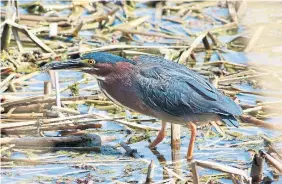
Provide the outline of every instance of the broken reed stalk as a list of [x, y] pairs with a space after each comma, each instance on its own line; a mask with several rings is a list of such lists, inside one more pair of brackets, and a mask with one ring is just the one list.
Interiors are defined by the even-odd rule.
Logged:
[[191, 164], [192, 164], [193, 182], [195, 184], [199, 184], [199, 175], [197, 170], [197, 166], [199, 166], [205, 168], [211, 169], [222, 172], [232, 174], [238, 175], [243, 177], [246, 183], [251, 184], [251, 182], [252, 178], [247, 175], [245, 171], [233, 167], [227, 166], [214, 162], [207, 161], [193, 160]]
[[152, 183], [152, 180], [154, 176], [154, 171], [155, 167], [154, 162], [152, 159], [150, 163], [148, 166], [148, 170], [145, 184], [149, 184]]
[[[29, 112], [36, 113], [42, 113], [46, 110], [44, 109], [50, 109], [52, 105], [52, 103], [44, 103], [40, 104], [33, 104], [25, 106], [14, 106], [10, 108], [5, 108], [6, 113], [8, 110], [8, 113], [11, 109], [15, 108], [13, 112], [14, 113], [31, 113]], [[6, 120], [8, 120], [7, 118]]]
[[[56, 98], [54, 97], [36, 96], [34, 97], [29, 97], [22, 99], [8, 102], [4, 103], [1, 104], [3, 108], [10, 107], [24, 105], [36, 104], [47, 103], [51, 103], [56, 102]], [[93, 99], [95, 100], [99, 100], [99, 96], [97, 95], [91, 95], [87, 96], [83, 96], [67, 97], [61, 98], [61, 101], [74, 101], [89, 100]], [[4, 97], [5, 99], [5, 96]]]
[[269, 151], [276, 153], [276, 154], [281, 161], [282, 159], [281, 153], [280, 153], [276, 150], [277, 149], [272, 146], [273, 145], [268, 145], [269, 147]]
[[267, 153], [261, 150], [260, 149], [260, 153], [265, 156], [265, 159], [274, 167], [281, 173], [282, 173], [282, 164], [270, 155]]
[[211, 47], [207, 38], [207, 36], [205, 36], [202, 41], [203, 41], [204, 46], [206, 50], [211, 50]]
[[1, 148], [0, 153], [1, 153], [10, 149], [16, 146], [14, 145], [16, 144], [11, 144], [5, 147], [1, 146]]
[[[82, 130], [96, 128], [100, 128], [103, 126], [100, 124], [86, 124], [84, 125], [68, 125], [60, 126], [52, 125], [52, 127], [40, 127], [40, 130], [43, 131], [48, 131], [57, 130], [55, 131], [62, 130]], [[24, 129], [21, 127], [17, 128], [11, 129], [1, 129], [1, 133], [4, 133], [12, 135], [27, 134], [32, 132], [30, 131], [35, 131], [39, 128], [34, 127], [30, 128], [26, 128]], [[67, 123], [72, 124], [75, 122], [71, 121], [73, 122], [69, 122]]]
[[78, 136], [60, 137], [33, 137], [13, 138], [0, 138], [1, 142], [0, 143], [1, 145], [6, 144], [14, 144], [17, 146], [39, 146], [37, 145], [51, 147], [58, 145], [67, 144], [72, 144], [70, 145], [77, 144], [84, 144], [89, 141], [91, 141], [91, 145], [100, 146], [101, 146], [101, 137], [95, 134], [91, 134], [91, 136], [87, 135]]
[[50, 82], [48, 81], [44, 81], [44, 95], [48, 95], [46, 96], [51, 95], [52, 91], [52, 87]]
[[264, 29], [263, 25], [262, 27], [261, 25], [256, 31], [252, 37], [244, 51], [246, 52], [250, 52], [256, 45], [257, 41], [259, 40], [262, 33]]
[[[1, 51], [4, 50], [8, 49], [10, 44], [12, 33], [12, 26], [6, 23], [4, 23], [4, 27], [2, 31], [1, 44]], [[13, 10], [14, 7], [11, 2], [13, 1], [8, 1], [6, 8], [6, 13], [4, 19], [5, 17], [5, 22], [12, 21], [12, 22], [15, 21], [16, 17], [16, 15], [14, 11]]]
[[176, 149], [176, 150], [180, 149], [180, 125], [176, 124], [171, 124], [171, 147], [172, 149]]
[[101, 151], [101, 147], [99, 146], [82, 147], [52, 147], [42, 146], [44, 147], [40, 146], [41, 147], [35, 146], [14, 146], [14, 148], [23, 149], [39, 150], [50, 151], [84, 151], [82, 152], [89, 151], [93, 151], [97, 152]]
[[197, 168], [197, 162], [193, 161], [192, 160], [191, 166], [192, 176], [193, 184], [199, 184], [200, 182], [199, 173], [198, 175]]
[[160, 37], [172, 39], [179, 39], [183, 40], [186, 38], [183, 36], [174, 36], [173, 34], [173, 36], [161, 33], [155, 33], [142, 31], [130, 30], [126, 28], [117, 28], [114, 30], [119, 31], [120, 31], [124, 33], [135, 34], [143, 35], [145, 36]]
[[69, 108], [54, 106], [53, 105], [51, 109], [58, 112], [66, 113], [74, 115], [80, 115], [81, 113], [79, 111]]
[[264, 155], [260, 153], [261, 154], [255, 154], [253, 160], [251, 170], [250, 176], [252, 177], [252, 184], [257, 184], [261, 183], [261, 182], [263, 178], [263, 173], [264, 159], [265, 161]]
[[85, 22], [86, 23], [95, 22], [99, 22], [104, 20], [108, 20], [109, 18], [109, 16], [114, 15], [119, 9], [118, 7], [114, 9], [113, 10], [108, 12], [108, 13], [104, 15], [98, 16], [93, 17], [93, 16], [86, 17], [84, 18]]
[[15, 73], [11, 73], [11, 74], [2, 81], [1, 80], [0, 87], [1, 88], [2, 88], [7, 85], [8, 85], [9, 82], [15, 77]]
[[68, 160], [64, 161], [60, 161], [56, 160], [48, 161], [35, 160], [29, 159], [17, 159], [1, 157], [1, 162], [11, 162], [9, 161], [18, 162], [22, 162], [32, 164], [74, 164], [79, 163], [77, 164], [84, 163], [101, 163], [124, 162], [132, 162], [132, 160], [92, 160], [76, 160], [72, 161]]
[[23, 75], [16, 79], [14, 81], [15, 84], [20, 84], [20, 83], [33, 77], [36, 75], [37, 75], [41, 72], [38, 71], [36, 71], [25, 75]]
[[24, 33], [26, 35], [36, 44], [44, 50], [51, 53], [54, 53], [53, 50], [42, 41], [29, 30], [24, 26], [18, 24], [12, 21], [8, 20], [7, 19], [6, 25], [9, 25]]
[[237, 25], [238, 23], [238, 19], [237, 14], [235, 8], [235, 2], [237, 1], [227, 1], [227, 4], [230, 16], [231, 16], [233, 23], [234, 21]]
[[167, 167], [163, 165], [163, 168], [170, 174], [181, 181], [183, 181], [185, 184], [186, 181], [187, 180], [175, 172], [171, 169], [170, 169]]
[[[50, 123], [61, 121], [72, 120], [76, 119], [87, 118], [96, 117], [95, 115], [89, 114], [84, 114], [82, 115], [78, 115], [74, 116], [64, 117], [48, 119], [42, 119], [43, 125]], [[11, 128], [24, 126], [35, 125], [37, 124], [37, 121], [30, 121], [26, 122], [10, 123], [0, 124], [0, 127], [1, 129], [6, 128]]]
[[203, 39], [207, 34], [207, 32], [203, 32], [205, 33], [200, 34], [193, 42], [190, 46], [188, 50], [183, 52], [180, 57], [178, 62], [182, 64], [184, 64], [187, 60], [188, 58], [191, 54], [194, 49], [201, 43]]
[[126, 154], [130, 156], [133, 156], [135, 158], [141, 158], [141, 157], [138, 153], [136, 149], [133, 149], [125, 143], [123, 142], [121, 142], [120, 145], [122, 147], [126, 150]]
[[240, 118], [243, 122], [248, 123], [250, 123], [260, 127], [263, 127], [268, 129], [282, 131], [282, 127], [280, 126], [279, 126], [269, 123], [266, 122], [250, 116], [246, 115], [241, 115]]
[[55, 83], [56, 95], [56, 103], [57, 107], [61, 107], [61, 103], [60, 92], [59, 80], [58, 71], [54, 71], [53, 75], [54, 74]]
[[9, 112], [6, 114], [2, 114], [1, 118], [2, 117], [3, 118], [20, 119], [24, 119], [28, 120], [41, 118], [48, 117], [46, 116], [42, 113], [21, 113], [15, 114], [11, 112], [16, 108], [14, 108], [10, 110], [12, 111], [10, 112]]

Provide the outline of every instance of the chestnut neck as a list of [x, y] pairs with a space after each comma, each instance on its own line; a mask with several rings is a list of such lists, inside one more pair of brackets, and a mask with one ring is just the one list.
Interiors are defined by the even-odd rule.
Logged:
[[100, 63], [95, 65], [95, 69], [93, 69], [83, 71], [90, 74], [93, 74], [99, 77], [103, 77], [106, 79], [108, 78], [119, 79], [128, 74], [132, 73], [134, 65], [128, 62], [117, 62], [113, 64], [111, 63]]

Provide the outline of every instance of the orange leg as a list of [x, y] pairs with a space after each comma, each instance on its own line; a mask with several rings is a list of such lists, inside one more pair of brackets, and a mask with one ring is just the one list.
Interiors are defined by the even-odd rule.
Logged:
[[167, 124], [166, 122], [162, 122], [162, 126], [161, 129], [158, 134], [156, 139], [149, 145], [149, 148], [153, 148], [159, 144], [164, 138], [166, 135], [165, 128], [166, 130], [166, 124]]
[[191, 122], [187, 124], [188, 126], [191, 131], [191, 136], [189, 146], [187, 153], [187, 160], [191, 160], [193, 157], [194, 143], [195, 143], [196, 135], [196, 125], [193, 123]]

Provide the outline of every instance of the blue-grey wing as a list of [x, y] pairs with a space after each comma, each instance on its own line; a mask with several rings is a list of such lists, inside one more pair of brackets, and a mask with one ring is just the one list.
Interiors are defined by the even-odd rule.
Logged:
[[[135, 60], [139, 63], [147, 65], [151, 65], [158, 64], [164, 67], [165, 67], [169, 66], [178, 71], [181, 75], [185, 75], [185, 77], [188, 77], [193, 79], [195, 79], [191, 81], [191, 84], [197, 85], [200, 88], [206, 88], [204, 89], [213, 92], [216, 90], [210, 83], [197, 73], [191, 70], [190, 70], [185, 66], [169, 60], [165, 59], [161, 57], [155, 56], [145, 55], [141, 55], [135, 58]], [[212, 95], [213, 93], [209, 94]]]
[[[183, 68], [171, 67], [155, 64], [142, 66], [137, 73], [135, 81], [136, 81], [136, 87], [139, 97], [150, 107], [157, 111], [162, 111], [170, 114], [176, 116], [188, 115], [192, 113], [214, 113], [224, 115], [236, 115], [241, 114], [241, 110], [239, 106], [230, 99], [222, 94], [206, 81], [203, 85], [203, 78], [196, 73], [197, 77], [193, 77], [193, 75], [188, 74], [190, 70], [183, 72]], [[197, 79], [201, 77], [201, 82]]]

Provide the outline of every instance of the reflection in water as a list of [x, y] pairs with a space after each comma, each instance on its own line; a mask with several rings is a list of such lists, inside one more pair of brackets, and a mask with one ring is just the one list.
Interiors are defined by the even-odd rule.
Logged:
[[[166, 160], [163, 154], [162, 154], [158, 151], [155, 149], [153, 149], [151, 150], [153, 154], [157, 157], [158, 161], [159, 162], [161, 166], [165, 166], [166, 164]], [[164, 169], [163, 168], [164, 167], [159, 167], [162, 168], [163, 171], [163, 180], [168, 179], [169, 179], [169, 177], [168, 172]]]
[[[172, 163], [173, 171], [177, 174], [181, 176], [182, 175], [181, 170], [181, 161], [180, 163], [181, 158], [180, 151], [180, 147], [177, 148], [179, 149], [174, 149], [171, 151], [172, 157]], [[177, 179], [178, 178], [174, 178], [176, 182]]]

